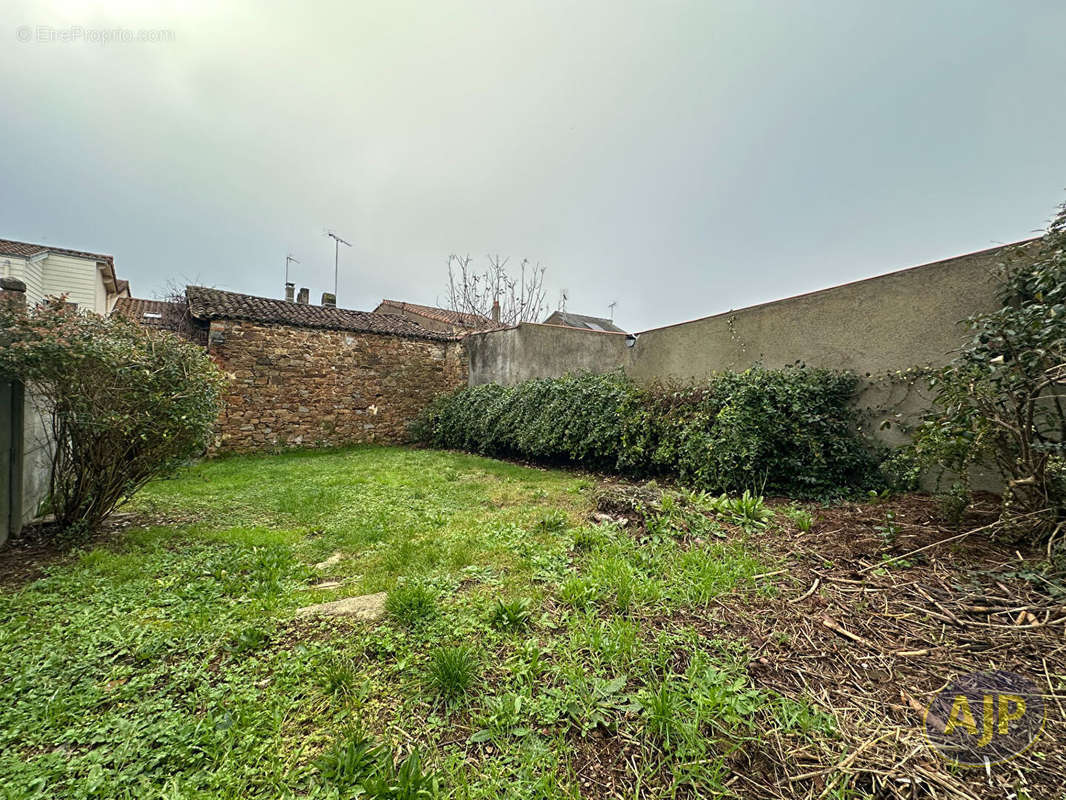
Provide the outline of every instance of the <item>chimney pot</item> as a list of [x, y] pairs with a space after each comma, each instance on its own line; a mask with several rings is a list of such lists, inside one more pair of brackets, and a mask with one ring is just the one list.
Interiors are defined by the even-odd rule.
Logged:
[[336, 298], [335, 294], [327, 292], [323, 292], [321, 298], [321, 305], [324, 307], [336, 308]]
[[300, 304], [309, 304], [309, 289], [305, 287], [301, 287], [298, 293], [296, 302]]
[[291, 282], [286, 282], [285, 287], [285, 300], [288, 302], [294, 302], [294, 297], [295, 285]]
[[500, 305], [498, 299], [494, 299], [492, 310], [492, 320], [497, 323], [501, 322], [500, 321]]

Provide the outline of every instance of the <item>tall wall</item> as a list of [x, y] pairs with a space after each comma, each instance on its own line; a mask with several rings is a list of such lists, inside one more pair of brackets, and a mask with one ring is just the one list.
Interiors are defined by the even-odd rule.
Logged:
[[944, 364], [967, 337], [961, 321], [973, 314], [996, 308], [993, 268], [1004, 260], [1005, 248], [999, 247], [810, 293], [640, 333], [626, 367], [638, 381], [659, 378], [689, 379], [702, 377], [716, 370], [744, 368], [757, 361], [768, 367], [780, 367], [800, 361], [813, 366], [850, 370], [864, 377], [925, 364]]
[[522, 323], [516, 327], [483, 333], [469, 334], [463, 340], [468, 354], [471, 385], [495, 382], [505, 384], [512, 384], [533, 378], [550, 377], [577, 371], [607, 372], [624, 364], [626, 352], [626, 334], [609, 333], [552, 325]]
[[459, 342], [305, 328], [237, 321], [213, 321], [210, 328], [209, 352], [230, 381], [219, 423], [217, 445], [219, 451], [247, 452], [290, 446], [327, 446], [358, 443], [396, 443], [406, 440], [407, 425], [437, 396], [467, 383], [466, 361]]
[[627, 344], [624, 336], [543, 325], [523, 325], [515, 329], [474, 334], [465, 338], [470, 354], [470, 383], [514, 383], [533, 377], [548, 377], [581, 370], [603, 372], [621, 368], [636, 380], [648, 384], [659, 380], [693, 382], [719, 371], [744, 369], [756, 363], [772, 368], [796, 364], [852, 371], [864, 380], [859, 406], [883, 416], [873, 421], [871, 432], [891, 444], [902, 439], [898, 422], [905, 422], [928, 405], [918, 391], [902, 389], [878, 379], [886, 374], [914, 367], [945, 364], [966, 340], [967, 330], [959, 321], [997, 306], [993, 269], [1009, 258], [1030, 258], [1039, 244], [1032, 242], [985, 250], [811, 293], [646, 331]]

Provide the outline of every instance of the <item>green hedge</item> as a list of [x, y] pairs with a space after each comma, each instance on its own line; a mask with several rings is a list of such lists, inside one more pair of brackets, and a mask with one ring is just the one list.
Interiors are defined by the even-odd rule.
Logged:
[[602, 375], [584, 374], [534, 380], [508, 387], [492, 384], [467, 388], [445, 397], [430, 407], [414, 427], [415, 437], [431, 446], [553, 463], [569, 463], [636, 476], [672, 476], [694, 486], [716, 491], [736, 491], [750, 488], [796, 496], [823, 496], [876, 485], [875, 459], [860, 434], [851, 401], [858, 380], [848, 373], [800, 367], [776, 370], [754, 368], [738, 373], [720, 373], [698, 386], [641, 388], [619, 372]]

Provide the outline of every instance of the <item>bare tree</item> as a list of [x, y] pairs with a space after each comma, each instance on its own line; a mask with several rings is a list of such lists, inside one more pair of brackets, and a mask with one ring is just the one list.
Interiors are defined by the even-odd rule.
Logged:
[[[451, 310], [482, 316], [505, 325], [512, 325], [522, 322], [539, 322], [547, 307], [543, 282], [546, 269], [539, 264], [533, 265], [524, 258], [516, 271], [508, 271], [508, 259], [495, 254], [487, 257], [488, 265], [483, 271], [474, 267], [470, 256], [452, 255], [448, 258], [449, 300]], [[498, 313], [493, 309], [498, 302]]]
[[184, 285], [170, 279], [162, 291], [156, 293], [156, 299], [163, 301], [162, 318], [158, 327], [172, 331], [182, 337], [203, 345], [207, 344], [208, 329], [205, 324], [194, 319], [191, 315]]

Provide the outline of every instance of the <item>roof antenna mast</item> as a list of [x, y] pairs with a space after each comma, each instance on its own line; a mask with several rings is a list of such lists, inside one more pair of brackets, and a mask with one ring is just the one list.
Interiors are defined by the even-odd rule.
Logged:
[[327, 231], [327, 235], [335, 240], [335, 270], [334, 293], [334, 298], [337, 298], [338, 280], [339, 246], [342, 243], [351, 248], [351, 243], [340, 237], [334, 231]]
[[287, 285], [289, 282], [289, 267], [290, 263], [294, 263], [299, 264], [301, 262], [289, 253], [286, 257], [285, 270], [285, 281]]
[[609, 304], [610, 314], [610, 319], [613, 323], [614, 314], [614, 310], [617, 304], [617, 301], [614, 301]]

